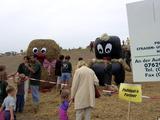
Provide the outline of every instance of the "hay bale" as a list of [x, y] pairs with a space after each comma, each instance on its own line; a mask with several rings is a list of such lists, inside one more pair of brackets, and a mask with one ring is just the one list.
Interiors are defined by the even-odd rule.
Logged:
[[[49, 61], [51, 61], [55, 59], [58, 59], [58, 57], [60, 54], [60, 48], [58, 44], [53, 40], [47, 39], [38, 39], [31, 41], [27, 50], [27, 55], [30, 56], [36, 55], [38, 56], [40, 54], [44, 55], [43, 56], [44, 58], [43, 60], [42, 57], [41, 57], [39, 61], [43, 64], [43, 62], [45, 58], [46, 59]], [[51, 75], [49, 75], [47, 69], [44, 68], [42, 64], [42, 70], [41, 79], [49, 81], [56, 82], [55, 70], [54, 67], [51, 71]], [[48, 88], [48, 89], [53, 87], [53, 85], [48, 83], [42, 83], [41, 86], [41, 88], [45, 89]], [[45, 55], [44, 53], [42, 54], [42, 49], [43, 51], [45, 47], [46, 50]], [[34, 52], [33, 48], [34, 50], [36, 47], [37, 51], [38, 52]]]
[[47, 59], [58, 58], [58, 57], [60, 53], [60, 48], [58, 44], [53, 40], [49, 39], [37, 39], [32, 41], [31, 40], [31, 44], [30, 42], [28, 49], [27, 50], [27, 55], [30, 56], [34, 55], [33, 50], [33, 48], [37, 48], [40, 53], [40, 51], [42, 48], [47, 48], [46, 51], [46, 57]]

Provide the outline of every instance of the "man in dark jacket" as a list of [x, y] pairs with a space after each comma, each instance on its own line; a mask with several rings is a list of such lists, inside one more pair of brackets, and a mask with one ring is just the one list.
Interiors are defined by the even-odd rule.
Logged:
[[63, 84], [68, 85], [70, 82], [71, 78], [72, 74], [71, 76], [72, 70], [72, 65], [70, 61], [70, 56], [66, 56], [64, 62], [63, 61], [62, 74], [62, 80]]
[[36, 80], [30, 80], [30, 86], [32, 94], [32, 98], [34, 106], [34, 112], [38, 112], [37, 111], [39, 107], [40, 97], [39, 89], [41, 76], [41, 65], [37, 60], [37, 59], [32, 56], [31, 59], [31, 68], [29, 65], [27, 66], [30, 71], [31, 74], [30, 75], [31, 79], [32, 78]]
[[64, 57], [63, 55], [60, 55], [58, 60], [56, 61], [55, 70], [55, 74], [57, 77], [57, 88], [59, 88], [61, 83], [62, 69]]
[[[17, 97], [17, 101], [21, 101], [22, 104], [19, 111], [20, 112], [24, 111], [23, 110], [25, 100], [26, 101], [28, 94], [29, 84], [29, 80], [27, 80], [18, 85], [18, 91], [20, 88], [22, 92], [23, 91], [26, 93], [23, 95], [18, 95]], [[24, 75], [29, 77], [30, 73], [30, 71], [27, 66], [31, 66], [29, 65], [30, 57], [26, 56], [24, 56], [23, 61], [19, 66], [17, 72], [19, 74], [24, 74]], [[17, 104], [16, 107], [18, 106]]]

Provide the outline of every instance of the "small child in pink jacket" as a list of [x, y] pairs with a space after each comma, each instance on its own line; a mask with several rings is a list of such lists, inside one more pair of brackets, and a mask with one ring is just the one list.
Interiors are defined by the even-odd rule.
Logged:
[[68, 116], [67, 111], [69, 107], [69, 99], [70, 91], [66, 89], [62, 90], [61, 96], [62, 102], [60, 106], [59, 107], [59, 120], [68, 120]]

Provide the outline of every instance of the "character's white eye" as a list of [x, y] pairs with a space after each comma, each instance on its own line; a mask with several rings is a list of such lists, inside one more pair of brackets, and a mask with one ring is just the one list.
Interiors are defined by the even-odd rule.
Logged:
[[112, 44], [108, 43], [105, 48], [105, 53], [110, 53], [112, 49]]
[[34, 47], [33, 50], [32, 50], [34, 54], [38, 53], [38, 48]]
[[41, 53], [45, 54], [47, 50], [46, 48], [42, 48], [41, 51]]
[[97, 45], [97, 49], [99, 53], [99, 54], [103, 54], [104, 51], [102, 45], [100, 44]]

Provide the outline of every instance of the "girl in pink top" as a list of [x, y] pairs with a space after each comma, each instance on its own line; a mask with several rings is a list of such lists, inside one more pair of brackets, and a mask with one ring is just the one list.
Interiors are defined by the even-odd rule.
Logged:
[[61, 96], [62, 102], [60, 106], [59, 107], [59, 120], [68, 120], [68, 116], [67, 111], [69, 107], [69, 97], [70, 91], [66, 89], [62, 90]]

